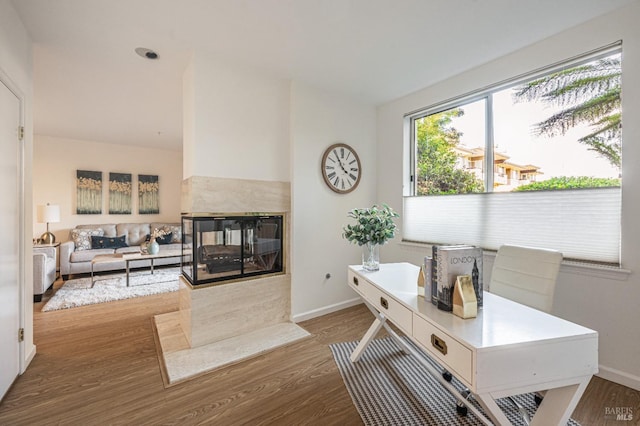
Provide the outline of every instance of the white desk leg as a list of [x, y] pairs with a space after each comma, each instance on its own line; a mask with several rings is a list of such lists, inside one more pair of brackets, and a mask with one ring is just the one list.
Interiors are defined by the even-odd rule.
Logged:
[[372, 341], [383, 326], [387, 318], [380, 319], [377, 315], [376, 318], [359, 343], [352, 353], [350, 357], [351, 362], [357, 362], [360, 358], [364, 352], [369, 343]]
[[[512, 424], [496, 403], [492, 396], [489, 394], [481, 394], [475, 395], [474, 396], [483, 409], [486, 414], [491, 420], [494, 424], [503, 426], [504, 425], [510, 425]], [[550, 422], [547, 426], [551, 425]]]
[[547, 391], [530, 424], [531, 426], [556, 424], [565, 426], [583, 394], [592, 376], [587, 376], [578, 384], [551, 389]]
[[389, 324], [386, 320], [386, 318], [382, 312], [380, 312], [368, 302], [365, 300], [363, 300], [364, 303], [376, 318], [382, 321], [384, 327], [392, 338], [405, 354], [409, 354], [411, 352], [403, 339], [391, 328]]

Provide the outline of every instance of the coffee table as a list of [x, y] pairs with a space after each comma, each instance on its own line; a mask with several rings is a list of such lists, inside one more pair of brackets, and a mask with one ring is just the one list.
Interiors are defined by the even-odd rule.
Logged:
[[95, 283], [94, 278], [94, 265], [104, 263], [125, 262], [126, 276], [126, 286], [129, 287], [130, 267], [130, 262], [135, 261], [150, 260], [150, 270], [152, 275], [154, 272], [154, 260], [175, 257], [179, 258], [182, 254], [180, 250], [163, 250], [156, 254], [128, 253], [130, 254], [115, 254], [97, 255], [91, 261], [91, 287], [92, 289]]

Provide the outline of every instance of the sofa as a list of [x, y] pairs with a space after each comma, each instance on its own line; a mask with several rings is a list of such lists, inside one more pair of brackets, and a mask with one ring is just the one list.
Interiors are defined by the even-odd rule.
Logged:
[[34, 302], [40, 302], [42, 299], [42, 295], [52, 286], [55, 281], [57, 276], [56, 247], [52, 245], [47, 246], [33, 247], [33, 286], [34, 284], [33, 296]]
[[[60, 270], [63, 280], [68, 280], [71, 274], [91, 273], [91, 262], [97, 255], [139, 253], [141, 243], [146, 242], [155, 229], [163, 230], [168, 234], [161, 240], [157, 240], [160, 244], [160, 250], [180, 250], [182, 237], [181, 227], [180, 223], [165, 223], [154, 222], [150, 223], [131, 223], [79, 225], [70, 231], [70, 239], [60, 245]], [[120, 270], [124, 270], [126, 261], [95, 263], [93, 272]], [[154, 259], [154, 266], [180, 263], [180, 256], [175, 257]], [[129, 263], [131, 268], [145, 267], [150, 266], [150, 260], [142, 260]]]

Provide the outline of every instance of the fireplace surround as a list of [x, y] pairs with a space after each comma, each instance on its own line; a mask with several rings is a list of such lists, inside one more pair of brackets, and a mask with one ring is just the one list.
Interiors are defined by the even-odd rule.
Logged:
[[[183, 180], [181, 204], [184, 218], [206, 222], [205, 218], [223, 219], [220, 224], [210, 225], [211, 233], [196, 242], [195, 246], [220, 246], [194, 251], [193, 230], [185, 232], [192, 239], [190, 247], [185, 247], [187, 256], [196, 256], [191, 265], [191, 271], [180, 276], [179, 311], [157, 315], [154, 320], [162, 361], [163, 379], [167, 387], [205, 372], [230, 365], [310, 336], [308, 332], [291, 321], [291, 280], [290, 267], [291, 191], [290, 184], [285, 182], [193, 176]], [[225, 223], [232, 217], [240, 217], [251, 222], [243, 228], [241, 224]], [[243, 271], [239, 264], [244, 265], [245, 276], [229, 278], [215, 275]], [[259, 213], [221, 215], [202, 212], [265, 212]], [[274, 256], [278, 243], [271, 241], [279, 234], [281, 251]], [[261, 230], [257, 220], [267, 220]], [[258, 265], [262, 271], [250, 270]], [[200, 283], [202, 278], [212, 281]]]

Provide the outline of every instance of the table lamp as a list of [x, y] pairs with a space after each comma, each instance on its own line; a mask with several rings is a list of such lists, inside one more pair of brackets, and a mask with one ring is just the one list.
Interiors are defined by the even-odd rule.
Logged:
[[41, 236], [40, 240], [42, 244], [51, 244], [55, 243], [55, 238], [54, 234], [49, 231], [49, 223], [55, 223], [60, 222], [60, 209], [58, 205], [50, 205], [48, 202], [46, 206], [38, 206], [37, 217], [39, 223], [47, 223], [47, 231]]

